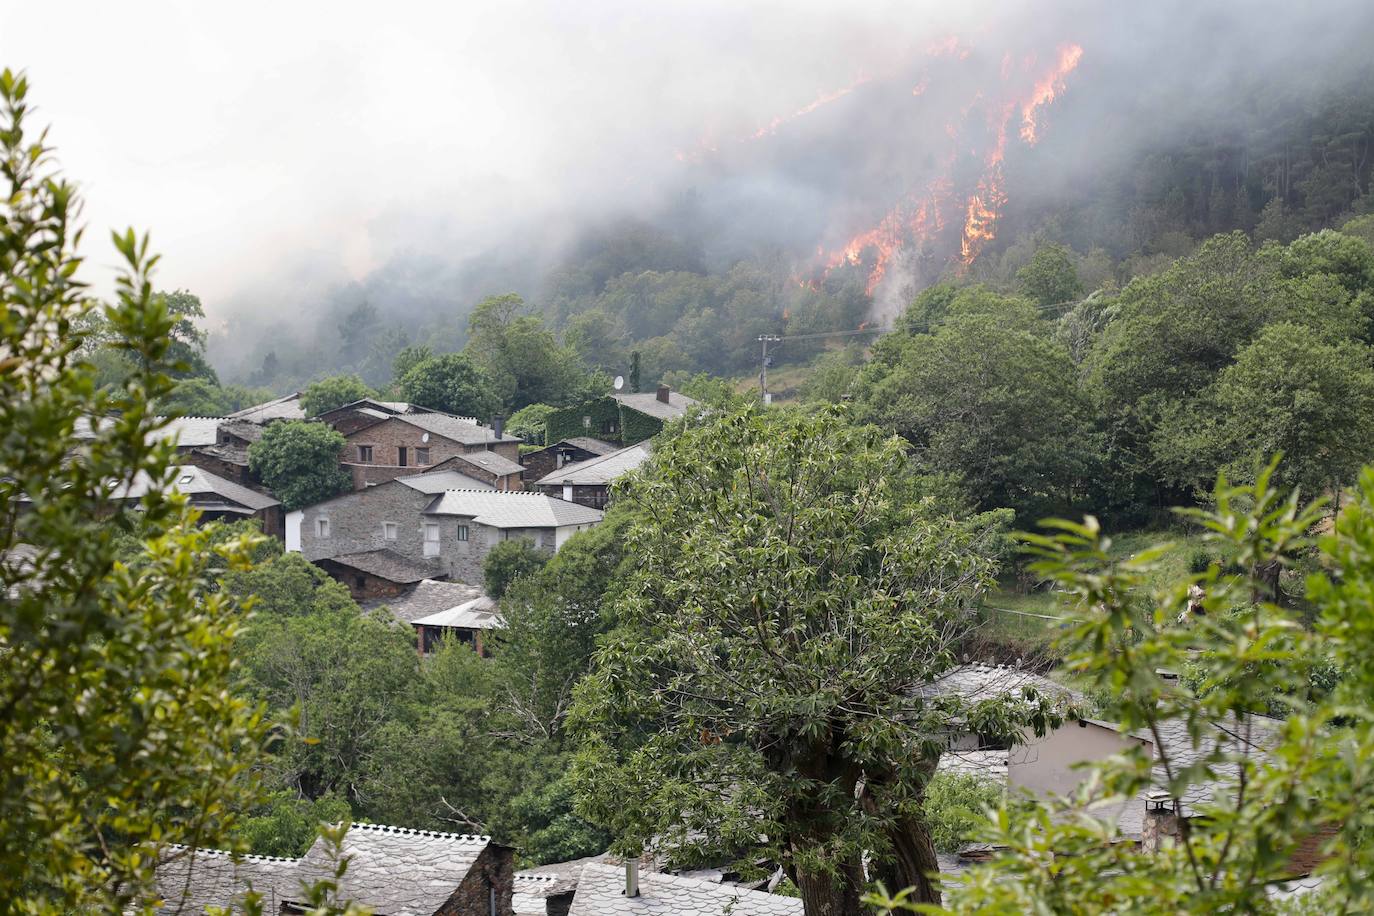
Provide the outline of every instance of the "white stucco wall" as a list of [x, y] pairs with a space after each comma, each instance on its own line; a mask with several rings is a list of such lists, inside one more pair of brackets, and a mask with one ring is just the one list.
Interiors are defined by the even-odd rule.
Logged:
[[301, 552], [301, 527], [303, 516], [303, 510], [294, 510], [285, 515], [285, 551]]
[[1030, 738], [1029, 743], [1010, 750], [1008, 762], [1008, 784], [1013, 787], [1022, 787], [1041, 793], [1065, 794], [1074, 790], [1084, 779], [1083, 771], [1072, 768], [1075, 763], [1101, 760], [1124, 751], [1133, 745], [1149, 747], [1149, 742], [1118, 733], [1111, 726], [1085, 721], [1069, 722], [1042, 738]]

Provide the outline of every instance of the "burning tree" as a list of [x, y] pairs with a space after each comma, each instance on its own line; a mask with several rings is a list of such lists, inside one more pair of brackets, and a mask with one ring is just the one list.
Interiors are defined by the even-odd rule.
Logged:
[[[728, 852], [747, 868], [775, 862], [799, 887], [808, 914], [858, 915], [865, 880], [880, 879], [889, 887], [917, 886], [922, 900], [939, 901], [928, 876], [938, 865], [921, 809], [924, 788], [939, 759], [950, 719], [961, 712], [952, 698], [920, 699], [920, 687], [951, 666], [952, 647], [965, 626], [967, 609], [991, 580], [1003, 514], [956, 521], [922, 493], [898, 440], [845, 423], [837, 409], [813, 417], [749, 409], [687, 431], [656, 447], [653, 466], [625, 497], [648, 509], [628, 539], [641, 547], [640, 567], [615, 607], [620, 624], [599, 652], [594, 671], [580, 687], [573, 721], [584, 740], [576, 771], [583, 814], [613, 829], [619, 852], [636, 855], [649, 843], [682, 864], [717, 862]], [[1054, 717], [1044, 702], [984, 704], [977, 709], [978, 732], [1012, 737], [1028, 725], [1042, 731]]]

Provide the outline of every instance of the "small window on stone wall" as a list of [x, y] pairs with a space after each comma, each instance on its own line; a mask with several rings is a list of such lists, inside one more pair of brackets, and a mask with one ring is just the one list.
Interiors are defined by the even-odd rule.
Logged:
[[414, 451], [415, 464], [419, 466], [429, 465], [430, 461], [430, 449], [427, 447], [417, 447]]
[[358, 461], [365, 463], [371, 463], [373, 460], [373, 446], [369, 445], [358, 445]]
[[385, 540], [393, 541], [397, 539], [398, 531], [398, 527], [397, 523], [391, 522], [384, 522], [382, 527]]
[[330, 537], [330, 520], [327, 518], [318, 518], [316, 524], [317, 532], [317, 536], [321, 538], [326, 538]]
[[436, 523], [426, 523], [424, 527], [424, 546], [423, 555], [427, 557], [439, 556], [440, 552], [440, 525]]
[[467, 525], [459, 525], [457, 529], [457, 541], [465, 542], [469, 540], [469, 530]]

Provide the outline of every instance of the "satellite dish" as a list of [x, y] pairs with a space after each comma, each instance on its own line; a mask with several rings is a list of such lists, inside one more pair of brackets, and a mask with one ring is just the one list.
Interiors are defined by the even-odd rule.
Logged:
[[614, 389], [617, 391], [621, 390], [623, 387], [625, 382], [624, 377], [619, 375], [615, 377], [613, 384]]
[[421, 439], [422, 443], [428, 443], [430, 439], [429, 432], [422, 433]]

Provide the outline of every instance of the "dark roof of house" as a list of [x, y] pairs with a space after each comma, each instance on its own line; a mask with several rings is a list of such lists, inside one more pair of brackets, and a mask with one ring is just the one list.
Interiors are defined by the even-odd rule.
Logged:
[[650, 446], [646, 443], [640, 443], [579, 462], [569, 464], [539, 480], [536, 485], [545, 486], [577, 485], [588, 486], [607, 485], [619, 477], [636, 469], [650, 456]]
[[471, 418], [463, 418], [440, 413], [417, 413], [398, 416], [395, 419], [456, 442], [466, 445], [491, 444], [501, 442], [512, 442], [517, 443], [524, 441], [517, 437], [504, 434], [498, 438], [492, 429], [481, 425]]
[[1030, 688], [1065, 705], [1081, 704], [1084, 698], [1078, 693], [1046, 677], [1015, 666], [973, 663], [956, 666], [944, 672], [932, 681], [917, 688], [914, 692], [917, 696], [955, 696], [972, 703], [1020, 693], [1023, 689]]
[[436, 496], [424, 512], [433, 515], [452, 515], [470, 517], [478, 523], [498, 528], [555, 528], [564, 526], [599, 523], [605, 515], [601, 511], [541, 494], [526, 491], [506, 492], [500, 491], [450, 490]]
[[305, 418], [305, 413], [300, 404], [300, 393], [296, 392], [260, 404], [251, 406], [228, 414], [228, 418], [247, 420], [254, 423], [265, 423], [276, 420], [299, 420]]
[[625, 896], [625, 868], [607, 864], [589, 863], [583, 866], [570, 912], [570, 916], [692, 916], [800, 916], [804, 912], [802, 900], [709, 880], [654, 872], [641, 872], [639, 879], [639, 897]]
[[[149, 435], [148, 442], [171, 441], [179, 448], [191, 448], [213, 445], [217, 442], [218, 429], [225, 419], [220, 417], [187, 416], [174, 418], [157, 417], [162, 426]], [[93, 420], [81, 416], [74, 425], [74, 437], [82, 440], [94, 438], [98, 431], [109, 427], [112, 420], [106, 416]]]
[[622, 446], [592, 437], [570, 437], [544, 447], [548, 449], [552, 449], [569, 446], [581, 449], [597, 455], [604, 455], [617, 450]]
[[224, 851], [209, 849], [190, 850], [184, 847], [171, 847], [156, 868], [156, 889], [164, 904], [163, 910], [171, 913], [202, 914], [208, 906], [227, 907], [233, 912], [243, 913], [243, 896], [250, 890], [262, 895], [263, 913], [278, 913], [281, 901], [301, 897], [297, 859], [247, 855], [236, 858]]
[[497, 453], [489, 451], [482, 451], [456, 455], [452, 460], [471, 464], [497, 476], [502, 477], [523, 472], [523, 466]]
[[[1279, 742], [1283, 721], [1259, 715], [1251, 715], [1244, 721], [1214, 722], [1202, 732], [1195, 744], [1184, 719], [1172, 719], [1159, 723], [1156, 729], [1163, 749], [1175, 770], [1188, 767], [1217, 751], [1228, 755], [1265, 757]], [[1190, 786], [1179, 800], [1184, 816], [1191, 816], [1197, 806], [1210, 802], [1220, 788], [1234, 786], [1238, 775], [1238, 766], [1232, 762], [1213, 765], [1218, 779]], [[1154, 769], [1154, 782], [1161, 791], [1169, 783], [1162, 763], [1156, 762]], [[1138, 737], [1154, 742], [1150, 732], [1141, 732]], [[1156, 747], [1156, 761], [1160, 760], [1160, 748]]]
[[435, 466], [436, 470], [429, 471], [424, 473], [394, 478], [399, 483], [423, 493], [433, 494], [452, 489], [495, 489], [494, 484], [474, 478], [445, 466], [454, 463], [454, 458]]
[[611, 396], [622, 405], [643, 414], [663, 420], [673, 419], [683, 416], [689, 408], [695, 406], [700, 402], [676, 391], [671, 391], [668, 396], [670, 400], [666, 403], [659, 400], [656, 392], [633, 393], [613, 393]]
[[206, 455], [236, 466], [248, 467], [249, 461], [247, 446], [221, 445], [202, 446], [193, 450], [195, 454]]
[[[203, 507], [216, 499], [223, 502], [222, 508], [232, 511], [236, 506], [245, 509], [250, 513], [260, 511], [281, 504], [277, 500], [193, 465], [181, 465], [174, 468], [170, 484], [171, 489], [191, 497], [193, 502]], [[110, 494], [114, 499], [138, 499], [145, 495], [153, 485], [151, 478], [141, 473], [130, 487], [119, 487]]]
[[375, 550], [315, 559], [315, 563], [332, 562], [394, 583], [405, 584], [419, 582], [432, 576], [433, 569], [416, 562], [390, 549], [382, 548]]
[[245, 420], [227, 419], [218, 426], [220, 431], [251, 443], [261, 439], [265, 431], [262, 425]]
[[393, 598], [368, 600], [361, 604], [367, 610], [385, 607], [398, 619], [407, 623], [464, 604], [482, 596], [482, 588], [464, 583], [427, 579], [423, 579], [412, 586], [402, 595]]
[[[447, 902], [484, 850], [492, 845], [488, 837], [352, 823], [344, 839], [341, 854], [350, 863], [338, 889], [338, 899], [352, 901], [385, 916], [431, 916]], [[264, 912], [276, 914], [282, 901], [302, 902], [301, 886], [334, 877], [335, 864], [325, 843], [318, 839], [301, 859], [242, 856], [236, 861], [225, 851], [197, 850], [193, 857], [175, 849], [157, 868], [157, 888], [171, 911], [202, 912], [207, 906], [232, 906], [241, 912], [241, 900], [250, 882], [254, 890], [264, 895]]]
[[[350, 862], [340, 883], [338, 899], [350, 900], [386, 916], [433, 916], [454, 892], [482, 853], [492, 843], [489, 837], [354, 823], [345, 836], [342, 853]], [[322, 841], [317, 841], [300, 862], [300, 871], [307, 881], [313, 881], [332, 875], [334, 866]]]
[[351, 410], [359, 411], [374, 416], [392, 416], [429, 413], [451, 416], [471, 422], [476, 423], [476, 419], [471, 417], [463, 417], [408, 402], [396, 401], [386, 401], [370, 398], [363, 398], [321, 413], [319, 417], [323, 420], [333, 414]]

